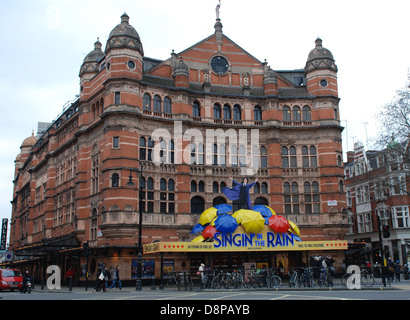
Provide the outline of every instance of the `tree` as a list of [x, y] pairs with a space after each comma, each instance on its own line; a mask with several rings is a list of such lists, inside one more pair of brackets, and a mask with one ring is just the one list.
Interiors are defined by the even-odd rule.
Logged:
[[395, 190], [395, 193], [405, 194], [409, 195], [410, 177], [410, 82], [402, 89], [397, 91], [396, 95], [393, 99], [391, 103], [385, 105], [377, 116], [380, 130], [375, 144], [385, 152], [384, 163], [389, 174], [390, 185], [390, 189]]

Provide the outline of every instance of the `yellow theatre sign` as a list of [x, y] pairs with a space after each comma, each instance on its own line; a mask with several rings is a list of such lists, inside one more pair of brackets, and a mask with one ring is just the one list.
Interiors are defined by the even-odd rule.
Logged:
[[160, 242], [144, 245], [144, 254], [162, 252], [232, 252], [255, 251], [295, 251], [318, 250], [347, 250], [347, 241], [343, 240], [331, 241], [298, 241], [296, 237], [292, 234], [277, 234], [267, 227], [259, 233], [246, 233], [242, 227], [238, 227], [235, 233], [229, 234], [215, 233], [213, 242]]

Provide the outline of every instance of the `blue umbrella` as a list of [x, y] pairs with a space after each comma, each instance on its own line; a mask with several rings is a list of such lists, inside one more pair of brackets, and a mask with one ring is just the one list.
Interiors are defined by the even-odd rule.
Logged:
[[265, 219], [270, 217], [272, 216], [272, 212], [271, 209], [264, 205], [255, 205], [252, 210], [261, 213], [261, 214]]
[[213, 207], [217, 209], [217, 215], [220, 215], [225, 214], [231, 211], [232, 211], [232, 206], [227, 204], [220, 204]]
[[204, 230], [204, 226], [198, 223], [199, 224], [196, 224], [193, 228], [191, 232], [191, 234], [196, 234], [194, 233], [202, 232]]
[[221, 215], [216, 219], [215, 224], [215, 226], [217, 230], [218, 231], [225, 234], [231, 233], [235, 231], [238, 226], [238, 224], [235, 218], [230, 215]]

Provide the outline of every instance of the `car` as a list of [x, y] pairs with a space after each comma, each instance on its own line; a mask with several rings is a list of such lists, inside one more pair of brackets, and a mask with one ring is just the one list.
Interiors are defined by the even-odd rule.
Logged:
[[0, 269], [0, 290], [20, 290], [22, 287], [23, 279], [21, 271], [18, 269]]

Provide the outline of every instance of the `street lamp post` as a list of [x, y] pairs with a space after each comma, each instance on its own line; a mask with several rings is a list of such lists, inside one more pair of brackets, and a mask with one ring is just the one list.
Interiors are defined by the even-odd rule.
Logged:
[[138, 234], [137, 257], [137, 271], [136, 290], [142, 290], [142, 280], [141, 276], [142, 266], [142, 209], [143, 189], [143, 185], [142, 181], [143, 175], [143, 165], [141, 162], [140, 169], [130, 169], [129, 182], [128, 180], [127, 186], [132, 186], [136, 185], [132, 182], [132, 171], [138, 172], [140, 173], [139, 188], [139, 200], [138, 204], [139, 208], [139, 217]]

